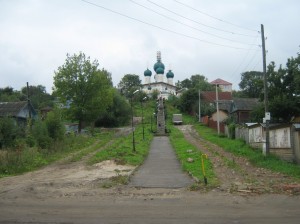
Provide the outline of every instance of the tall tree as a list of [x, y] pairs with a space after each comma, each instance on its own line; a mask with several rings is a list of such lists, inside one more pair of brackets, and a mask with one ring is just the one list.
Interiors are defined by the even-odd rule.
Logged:
[[262, 96], [263, 90], [263, 74], [262, 72], [254, 71], [249, 71], [241, 74], [241, 81], [239, 84], [239, 86], [241, 90], [243, 96], [250, 98], [258, 98]]
[[126, 98], [130, 98], [131, 97], [133, 92], [136, 90], [141, 88], [141, 80], [140, 80], [138, 75], [132, 74], [126, 74], [121, 80], [119, 84], [118, 83], [118, 88], [120, 89], [122, 96], [123, 94]]
[[284, 70], [281, 65], [276, 72], [275, 67], [276, 67], [274, 62], [270, 63], [267, 70], [268, 76], [268, 81], [269, 85], [268, 90], [269, 105], [270, 111], [274, 121], [278, 121], [289, 122], [291, 119], [293, 117], [300, 114], [300, 97], [298, 93], [300, 92], [300, 78], [299, 80], [300, 72], [300, 57], [298, 53], [298, 58], [294, 59], [295, 58], [288, 59], [287, 66]]
[[184, 79], [183, 81], [176, 83], [176, 86], [179, 88], [183, 88], [190, 89], [194, 88], [195, 89], [199, 89], [202, 91], [213, 91], [213, 87], [211, 85], [208, 81], [206, 77], [203, 75], [196, 74], [191, 76], [190, 79]]
[[86, 57], [84, 53], [80, 52], [78, 55], [74, 54], [72, 56], [68, 54], [65, 63], [55, 71], [54, 82], [54, 89], [55, 93], [63, 103], [70, 102], [70, 107], [67, 112], [70, 119], [79, 121], [78, 131], [80, 132], [82, 128], [82, 121], [90, 122], [95, 121], [98, 116], [108, 108], [112, 103], [112, 87], [110, 75], [107, 71], [98, 69], [99, 64], [97, 60], [91, 62], [90, 57]]

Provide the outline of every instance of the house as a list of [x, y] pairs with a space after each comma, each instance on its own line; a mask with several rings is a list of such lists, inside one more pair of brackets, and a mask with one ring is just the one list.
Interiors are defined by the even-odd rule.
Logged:
[[26, 124], [28, 118], [30, 117], [34, 119], [38, 118], [37, 117], [37, 114], [31, 103], [27, 101], [22, 101], [18, 102], [0, 102], [0, 117], [10, 117], [15, 119], [18, 125], [22, 125]]
[[215, 85], [216, 85], [220, 88], [222, 92], [230, 92], [231, 94], [232, 90], [232, 83], [226, 81], [219, 78], [211, 82], [210, 83], [210, 84]]
[[230, 111], [231, 115], [236, 123], [245, 123], [250, 121], [250, 112], [256, 107], [258, 103], [258, 99], [254, 98], [234, 98], [232, 102]]
[[[209, 103], [213, 103], [213, 105], [216, 101], [216, 92], [214, 91], [201, 91], [201, 100], [203, 100], [203, 102]], [[232, 94], [229, 92], [218, 92], [218, 100], [221, 101], [230, 100], [228, 101], [232, 100]]]
[[[219, 116], [219, 121], [222, 121], [227, 119], [230, 112], [230, 109], [232, 101], [232, 96], [230, 92], [219, 92], [218, 94], [218, 98]], [[216, 103], [216, 92], [212, 91], [205, 91], [201, 92], [201, 101], [207, 103], [211, 105], [215, 105]], [[211, 118], [213, 121], [217, 121], [217, 114], [218, 113], [214, 112], [211, 117]]]

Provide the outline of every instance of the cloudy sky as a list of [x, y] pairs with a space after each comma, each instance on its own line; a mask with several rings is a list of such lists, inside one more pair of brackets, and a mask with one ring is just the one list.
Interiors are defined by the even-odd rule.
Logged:
[[300, 41], [300, 0], [160, 0], [4, 0], [0, 0], [0, 87], [10, 86], [17, 90], [26, 85], [26, 81], [31, 85], [45, 85], [48, 93], [52, 91], [54, 71], [65, 62], [66, 54], [77, 54], [81, 51], [92, 58], [99, 61], [100, 67], [105, 69], [112, 73], [113, 82], [116, 87], [125, 74], [138, 74], [144, 82], [143, 72], [148, 67], [153, 71], [153, 65], [156, 61], [156, 52], [161, 50], [162, 60], [167, 70], [171, 68], [175, 75], [174, 82], [181, 81], [195, 74], [204, 75], [210, 81], [220, 78], [233, 83], [233, 88], [237, 90], [241, 73], [250, 70], [262, 71], [262, 56], [260, 27], [264, 25], [266, 39], [267, 59], [267, 64], [274, 60], [277, 66], [286, 64], [288, 58], [298, 56]]

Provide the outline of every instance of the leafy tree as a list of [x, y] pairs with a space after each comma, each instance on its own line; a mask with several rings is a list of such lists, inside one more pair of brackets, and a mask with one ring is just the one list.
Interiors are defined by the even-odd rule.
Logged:
[[180, 98], [180, 104], [179, 109], [183, 112], [185, 112], [191, 114], [195, 113], [197, 109], [198, 95], [198, 91], [195, 89], [190, 89], [186, 91], [185, 91]]
[[239, 84], [242, 94], [240, 95], [242, 96], [250, 98], [257, 98], [262, 97], [263, 90], [264, 86], [263, 79], [263, 74], [262, 72], [254, 71], [249, 71], [241, 74], [241, 81]]
[[121, 96], [115, 89], [113, 99], [113, 104], [107, 108], [107, 110], [103, 113], [100, 116], [97, 120], [95, 124], [96, 126], [101, 127], [114, 127], [123, 126], [127, 124], [130, 118], [131, 113], [131, 109], [129, 104], [125, 97]]
[[[300, 114], [300, 56], [298, 52], [297, 58], [291, 58], [287, 60], [286, 68], [279, 66], [278, 70], [276, 70], [276, 66], [274, 62], [271, 62], [268, 66], [267, 70], [268, 84], [268, 92], [269, 110], [271, 113], [272, 120], [276, 122], [290, 122], [291, 118]], [[252, 112], [252, 117], [257, 121], [261, 122], [261, 119], [264, 115], [264, 110], [262, 110], [263, 106]], [[261, 96], [261, 100], [263, 103], [263, 93]]]
[[90, 57], [86, 57], [84, 53], [81, 52], [77, 55], [75, 54], [71, 56], [68, 54], [64, 65], [60, 66], [56, 72], [55, 70], [54, 83], [54, 89], [55, 93], [63, 103], [70, 102], [70, 107], [67, 111], [67, 114], [70, 119], [79, 121], [78, 132], [81, 132], [83, 121], [87, 122], [91, 122], [96, 120], [100, 113], [105, 111], [112, 103], [112, 86], [110, 74], [105, 69], [99, 70], [98, 68], [99, 64], [97, 60], [91, 62]]
[[197, 75], [192, 75], [190, 79], [191, 80], [192, 88], [200, 89], [202, 91], [212, 91], [214, 90], [214, 86], [211, 85], [208, 81], [206, 77], [202, 75], [196, 74]]
[[123, 95], [127, 98], [131, 98], [133, 92], [136, 90], [141, 88], [141, 80], [140, 80], [138, 75], [130, 74], [126, 74], [121, 80], [119, 84], [118, 83], [118, 87], [120, 90], [122, 95]]
[[[213, 86], [208, 82], [206, 77], [202, 75], [197, 74], [191, 76], [190, 79], [186, 79], [181, 82], [180, 81], [180, 86], [184, 88], [185, 88], [189, 89], [186, 91], [181, 95], [178, 107], [182, 112], [193, 114], [197, 113], [198, 109], [199, 97], [199, 90], [204, 91], [212, 91], [214, 90], [214, 86]], [[212, 108], [208, 105], [204, 104], [206, 103], [201, 102], [201, 114], [211, 114], [211, 113]]]
[[[40, 109], [46, 106], [53, 106], [53, 102], [54, 98], [49, 94], [46, 91], [46, 87], [41, 85], [36, 85], [38, 86], [29, 86], [29, 96], [31, 103], [32, 104], [34, 108], [36, 108]], [[27, 100], [27, 87], [25, 86], [21, 89], [21, 93], [20, 100]]]
[[184, 79], [184, 80], [180, 82], [180, 88], [187, 88], [188, 89], [192, 88], [192, 81], [189, 79]]
[[299, 74], [299, 67], [300, 63], [296, 60], [292, 58], [293, 59], [288, 59], [287, 68], [283, 69], [281, 65], [276, 72], [275, 67], [276, 67], [274, 62], [270, 63], [267, 70], [268, 78], [268, 92], [269, 108], [272, 117], [274, 121], [281, 122], [289, 122], [293, 116], [299, 115], [300, 111], [300, 97], [296, 93], [300, 90], [296, 86], [300, 84], [299, 81], [297, 84], [297, 74]]
[[214, 90], [213, 86], [209, 83], [206, 77], [202, 75], [197, 74], [191, 76], [190, 79], [184, 79], [184, 80], [180, 82], [178, 81], [176, 84], [177, 88], [182, 89], [182, 88], [193, 89], [191, 88], [199, 89], [202, 91], [212, 91]]
[[13, 90], [13, 88], [11, 87], [6, 87], [4, 88], [0, 88], [0, 102], [15, 102], [20, 101], [20, 92]]

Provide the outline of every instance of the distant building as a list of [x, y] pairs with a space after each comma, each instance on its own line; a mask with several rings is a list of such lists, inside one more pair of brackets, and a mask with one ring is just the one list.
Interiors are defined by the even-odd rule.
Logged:
[[209, 83], [213, 85], [218, 85], [222, 92], [230, 92], [231, 94], [232, 90], [232, 83], [226, 81], [219, 78], [215, 80]]
[[16, 121], [18, 125], [26, 125], [27, 119], [31, 117], [32, 119], [36, 119], [38, 115], [37, 114], [37, 113], [31, 104], [26, 101], [21, 101], [19, 102], [0, 102], [0, 117], [7, 117], [14, 118]]
[[154, 81], [151, 80], [152, 72], [150, 71], [148, 67], [144, 72], [144, 84], [142, 85], [142, 89], [146, 94], [151, 95], [154, 91], [158, 91], [159, 95], [159, 97], [161, 97], [164, 99], [168, 99], [170, 95], [176, 95], [176, 87], [173, 83], [174, 73], [170, 69], [166, 74], [166, 76], [164, 76], [165, 70], [165, 65], [162, 63], [160, 50], [157, 53], [157, 61], [154, 65], [153, 68], [155, 73], [154, 77]]

